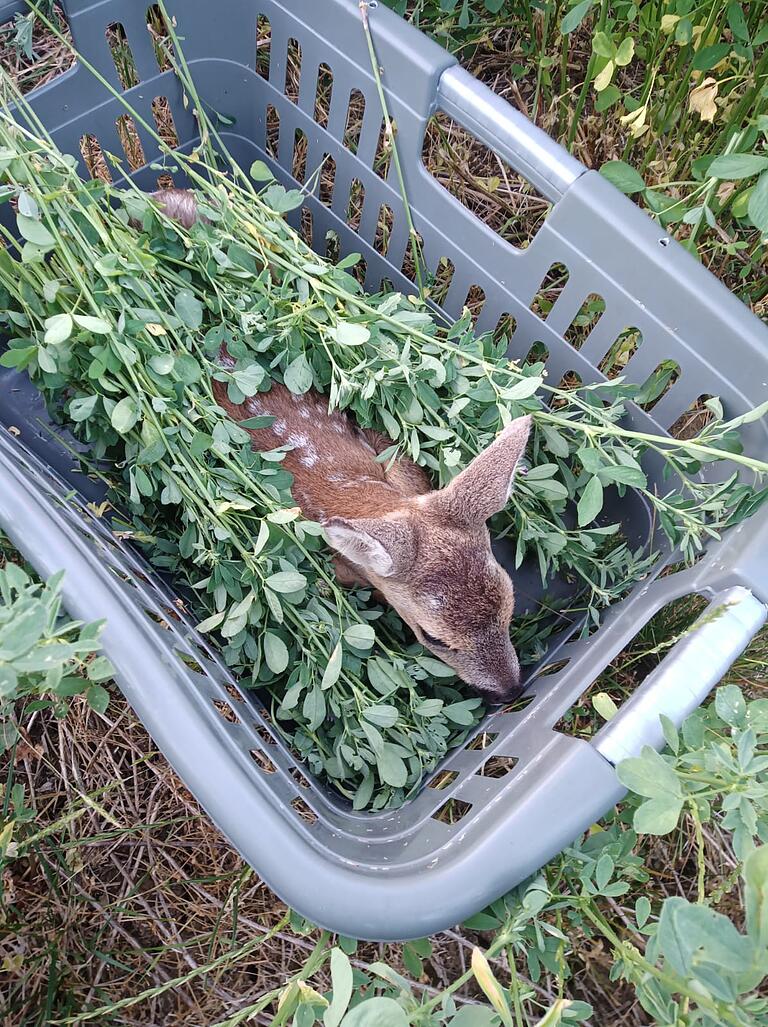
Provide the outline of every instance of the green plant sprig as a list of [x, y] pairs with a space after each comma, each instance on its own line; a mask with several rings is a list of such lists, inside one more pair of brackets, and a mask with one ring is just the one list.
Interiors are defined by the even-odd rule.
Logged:
[[[531, 411], [535, 417], [534, 466], [496, 527], [515, 541], [518, 562], [533, 555], [545, 581], [563, 573], [583, 583], [588, 620], [650, 569], [654, 553], [629, 550], [614, 524], [598, 523], [605, 489], [633, 487], [646, 498], [673, 544], [690, 553], [758, 500], [745, 482], [728, 491], [698, 474], [703, 460], [728, 459], [738, 425], [718, 417], [697, 440], [689, 443], [626, 430], [619, 422], [639, 388], [621, 382], [571, 391], [546, 385], [542, 367], [504, 362], [504, 341], [475, 338], [468, 316], [449, 328], [439, 326], [422, 306], [398, 295], [365, 297], [350, 272], [354, 258], [334, 267], [316, 256], [281, 218], [304, 197], [284, 191], [258, 161], [252, 172], [265, 185], [260, 192], [238, 171], [229, 176], [201, 153], [175, 156], [196, 185], [203, 220], [187, 231], [166, 218], [139, 190], [83, 182], [45, 136], [0, 114], [2, 180], [20, 202], [18, 260], [0, 256], [0, 284], [6, 289], [6, 319], [14, 337], [2, 362], [29, 370], [55, 408], [93, 447], [93, 457], [114, 459], [116, 498], [129, 512], [154, 564], [185, 579], [200, 603], [201, 630], [220, 633], [225, 661], [245, 680], [271, 689], [276, 720], [314, 772], [329, 779], [360, 808], [402, 801], [450, 746], [459, 742], [481, 714], [479, 700], [464, 698], [440, 663], [406, 641], [395, 615], [366, 607], [366, 593], [343, 593], [330, 575], [317, 526], [298, 518], [280, 453], [254, 454], [247, 433], [224, 417], [211, 396], [210, 377], [222, 378], [234, 403], [265, 389], [276, 376], [300, 394], [313, 384], [362, 423], [388, 433], [394, 443], [387, 460], [402, 452], [424, 464], [443, 485], [515, 415]], [[672, 473], [669, 492], [658, 496], [638, 461], [645, 450], [664, 459]], [[528, 659], [540, 653], [550, 625], [527, 624]], [[215, 359], [223, 341], [237, 361], [231, 372], [222, 372]], [[735, 451], [733, 462], [760, 476], [768, 467]], [[195, 97], [181, 61], [176, 71]], [[207, 118], [195, 98], [198, 121]], [[578, 524], [567, 521], [575, 505]]]

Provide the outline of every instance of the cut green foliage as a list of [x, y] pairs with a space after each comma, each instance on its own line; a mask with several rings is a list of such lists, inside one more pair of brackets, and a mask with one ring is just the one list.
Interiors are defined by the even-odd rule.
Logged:
[[[211, 396], [210, 378], [225, 382], [230, 400], [239, 403], [281, 379], [298, 396], [314, 386], [363, 424], [390, 434], [400, 451], [428, 468], [436, 485], [444, 485], [516, 415], [534, 413], [533, 470], [517, 483], [508, 511], [497, 519], [496, 529], [515, 541], [517, 563], [534, 558], [545, 584], [564, 573], [582, 584], [589, 619], [646, 571], [654, 553], [631, 550], [602, 512], [608, 490], [640, 490], [668, 539], [693, 558], [707, 538], [748, 515], [764, 497], [733, 474], [725, 485], [700, 480], [701, 465], [729, 457], [760, 477], [768, 468], [739, 454], [738, 425], [715, 417], [697, 439], [685, 442], [628, 432], [620, 423], [627, 402], [656, 399], [670, 379], [658, 376], [639, 387], [618, 381], [569, 392], [546, 384], [534, 365], [519, 366], [502, 360], [504, 344], [474, 335], [469, 314], [445, 330], [418, 304], [396, 293], [364, 297], [345, 260], [338, 268], [319, 259], [283, 221], [282, 187], [272, 183], [259, 195], [236, 169], [229, 180], [209, 162], [210, 182], [203, 178], [203, 154], [186, 165], [215, 216], [185, 232], [154, 212], [145, 197], [98, 182], [85, 184], [44, 138], [28, 138], [2, 122], [0, 144], [15, 154], [1, 174], [12, 190], [23, 172], [25, 203], [54, 241], [44, 262], [22, 248], [20, 262], [0, 254], [0, 283], [14, 366], [27, 369], [55, 408], [66, 395], [65, 414], [97, 458], [115, 461], [110, 483], [151, 560], [192, 587], [203, 629], [219, 634], [224, 659], [243, 682], [268, 691], [277, 724], [314, 773], [329, 780], [357, 806], [382, 807], [405, 800], [450, 747], [461, 742], [483, 712], [477, 699], [466, 699], [451, 673], [412, 642], [393, 613], [369, 606], [367, 592], [343, 592], [334, 582], [319, 527], [299, 517], [281, 452], [254, 453], [247, 432], [224, 415]], [[649, 450], [667, 462], [670, 486], [663, 493], [647, 482], [640, 461]], [[540, 649], [535, 630], [525, 638], [524, 657], [535, 658]], [[225, 371], [216, 361], [223, 342], [236, 363]], [[131, 219], [142, 203], [141, 228]], [[34, 159], [35, 174], [22, 171]]]

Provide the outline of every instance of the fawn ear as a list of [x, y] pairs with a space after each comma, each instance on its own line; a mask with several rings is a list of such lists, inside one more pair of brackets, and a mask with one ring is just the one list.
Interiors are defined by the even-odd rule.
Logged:
[[392, 576], [411, 563], [415, 554], [415, 543], [412, 530], [405, 520], [392, 521], [382, 518], [352, 518], [332, 517], [323, 523], [323, 529], [327, 541], [335, 550], [355, 565], [380, 577]]
[[463, 523], [478, 527], [505, 507], [512, 490], [517, 465], [525, 450], [531, 427], [531, 415], [526, 415], [513, 420], [491, 444], [472, 461], [451, 483], [438, 493], [440, 507], [444, 507], [449, 516]]

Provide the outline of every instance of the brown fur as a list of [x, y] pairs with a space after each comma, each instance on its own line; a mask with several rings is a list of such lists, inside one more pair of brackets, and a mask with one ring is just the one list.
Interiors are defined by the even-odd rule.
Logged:
[[[434, 492], [426, 472], [406, 458], [380, 463], [375, 458], [393, 444], [384, 435], [360, 427], [342, 411], [329, 412], [325, 398], [313, 390], [299, 397], [280, 384], [237, 405], [228, 400], [226, 383], [213, 380], [215, 400], [238, 423], [260, 414], [275, 417], [271, 426], [250, 431], [253, 447], [260, 452], [288, 446], [283, 465], [293, 476], [292, 494], [305, 515], [323, 524], [327, 541], [336, 552], [335, 563], [338, 579], [343, 585], [370, 584], [394, 607], [422, 642], [489, 701], [506, 701], [520, 692], [520, 673], [518, 660], [508, 634], [515, 603], [512, 582], [492, 555], [486, 520], [505, 506], [530, 431], [530, 416], [516, 419], [444, 489]], [[188, 218], [187, 204], [176, 196], [163, 208]], [[235, 363], [223, 347], [219, 359], [222, 369], [232, 368]]]

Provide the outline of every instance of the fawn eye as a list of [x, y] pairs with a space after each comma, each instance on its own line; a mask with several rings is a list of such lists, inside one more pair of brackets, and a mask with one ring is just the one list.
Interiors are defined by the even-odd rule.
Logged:
[[425, 642], [429, 645], [442, 648], [449, 648], [444, 642], [431, 635], [422, 628], [420, 630]]

